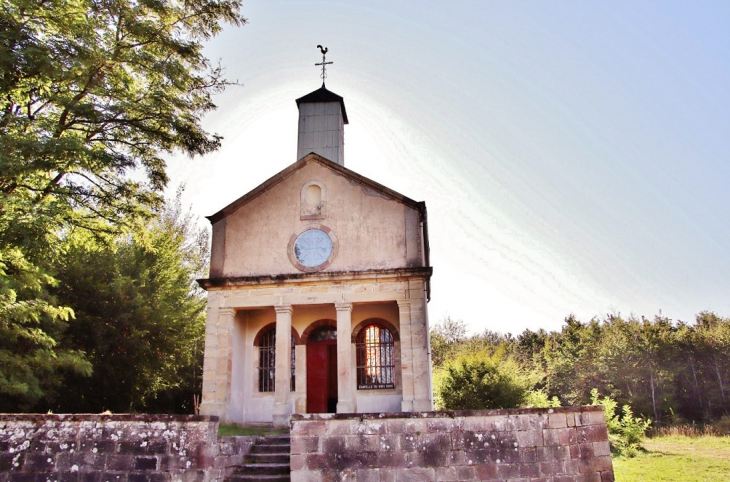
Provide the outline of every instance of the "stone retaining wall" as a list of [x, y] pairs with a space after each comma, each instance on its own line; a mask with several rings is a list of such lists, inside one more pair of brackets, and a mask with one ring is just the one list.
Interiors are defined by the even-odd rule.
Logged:
[[584, 406], [566, 408], [372, 414], [293, 415], [291, 425], [291, 457], [292, 481], [348, 480], [373, 481], [416, 480], [421, 481], [491, 480], [522, 482], [612, 482], [614, 478], [603, 407]]
[[218, 437], [218, 418], [209, 416], [123, 415], [46, 415], [0, 414], [0, 482], [13, 481], [114, 481], [121, 482], [182, 480], [187, 481], [205, 481], [222, 480], [234, 465], [241, 464], [255, 437]]

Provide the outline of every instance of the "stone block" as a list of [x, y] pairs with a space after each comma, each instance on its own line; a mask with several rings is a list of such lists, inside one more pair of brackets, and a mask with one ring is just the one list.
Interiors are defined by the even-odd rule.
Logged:
[[339, 454], [347, 452], [346, 445], [346, 441], [345, 437], [334, 436], [321, 437], [321, 451], [324, 453], [335, 454]]
[[[390, 434], [386, 434], [377, 436], [378, 445], [376, 450], [383, 451], [400, 450], [400, 438], [398, 435]], [[423, 438], [419, 439], [423, 441]], [[374, 435], [370, 437], [375, 437]]]
[[7, 480], [10, 482], [34, 482], [37, 475], [33, 473], [17, 472], [12, 472], [8, 474]]
[[[319, 437], [313, 436], [292, 436], [291, 439], [291, 454], [304, 454], [318, 451], [319, 441]], [[346, 437], [346, 440], [350, 438], [351, 437]]]
[[498, 467], [496, 464], [487, 464], [485, 465], [478, 465], [474, 467], [475, 475], [477, 480], [499, 480]]
[[439, 451], [434, 448], [435, 450], [411, 452], [407, 452], [406, 455], [409, 467], [443, 467], [449, 465], [450, 461], [450, 451]]
[[397, 478], [398, 482], [419, 482], [436, 481], [436, 474], [434, 468], [412, 468], [398, 473]]
[[615, 482], [615, 479], [613, 471], [606, 471], [608, 472], [603, 472], [599, 475], [601, 475], [601, 482]]
[[601, 480], [600, 474], [596, 473], [584, 473], [586, 474], [581, 474], [577, 476], [574, 478], [575, 482], [601, 482], [600, 478]]
[[134, 457], [134, 470], [149, 471], [156, 470], [158, 463], [158, 459], [155, 457]]
[[539, 473], [544, 476], [550, 476], [557, 475], [563, 473], [564, 467], [562, 461], [557, 461], [552, 461], [541, 462], [536, 464], [539, 469]]
[[610, 456], [601, 456], [599, 457], [594, 457], [578, 460], [579, 469], [579, 473], [584, 474], [588, 473], [595, 474], [599, 474], [604, 471], [612, 471], [612, 461]]
[[348, 436], [344, 437], [346, 450], [351, 452], [376, 451], [379, 449], [379, 436], [375, 435], [355, 435], [353, 436]]
[[608, 440], [608, 436], [607, 429], [605, 425], [588, 425], [588, 426], [577, 427], [577, 439], [578, 443], [592, 442], [599, 442]]
[[134, 469], [134, 457], [129, 455], [111, 455], [107, 456], [105, 469], [111, 471], [130, 471]]
[[596, 456], [611, 456], [610, 449], [610, 445], [608, 441], [598, 442], [593, 443], [593, 451]]
[[514, 479], [520, 477], [520, 464], [515, 464], [509, 463], [507, 464], [498, 464], [497, 467], [498, 478], [501, 480]]
[[540, 468], [537, 464], [519, 463], [519, 473], [520, 477], [535, 478], [540, 476]]
[[380, 482], [379, 468], [374, 468], [362, 469], [357, 470], [355, 474], [356, 476], [354, 480], [356, 480], [359, 482]]
[[426, 428], [428, 432], [434, 432], [445, 433], [452, 432], [459, 429], [459, 424], [457, 420], [451, 419], [432, 419], [427, 421]]
[[54, 475], [55, 480], [58, 482], [79, 482], [79, 472], [56, 472]]
[[414, 433], [407, 433], [399, 436], [399, 440], [398, 445], [402, 451], [413, 451], [417, 450], [418, 444], [418, 435]]
[[596, 411], [585, 411], [575, 414], [576, 425], [588, 426], [591, 425], [605, 425], [605, 416], [603, 410], [598, 410]]
[[291, 435], [293, 436], [297, 435], [318, 436], [322, 436], [326, 434], [326, 425], [325, 421], [318, 420], [314, 421], [309, 420], [305, 421], [300, 421], [296, 423], [292, 424]]
[[291, 482], [321, 482], [323, 479], [321, 471], [315, 470], [299, 470], [301, 471], [291, 472]]
[[556, 428], [545, 429], [542, 431], [544, 443], [545, 446], [562, 445], [568, 445], [577, 443], [576, 429], [572, 427]]
[[400, 469], [408, 467], [408, 459], [405, 453], [401, 451], [382, 451], [376, 453], [376, 466], [380, 468], [391, 468]]
[[396, 469], [392, 469], [380, 468], [379, 470], [380, 482], [397, 482], [397, 475], [398, 473]]
[[543, 437], [543, 431], [538, 429], [539, 430], [520, 431], [516, 432], [516, 440], [519, 447], [539, 447], [545, 444]]
[[27, 453], [23, 457], [24, 461], [21, 468], [25, 471], [36, 472], [49, 472], [55, 468], [55, 464], [53, 456], [49, 454], [39, 454]]
[[567, 414], [563, 413], [553, 413], [548, 415], [548, 424], [549, 428], [563, 428], [568, 426], [567, 419]]

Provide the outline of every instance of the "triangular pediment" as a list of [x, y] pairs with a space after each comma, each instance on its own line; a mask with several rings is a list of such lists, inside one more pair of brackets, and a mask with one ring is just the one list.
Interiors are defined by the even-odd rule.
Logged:
[[426, 217], [426, 208], [424, 202], [418, 202], [403, 195], [387, 187], [323, 157], [315, 153], [310, 153], [271, 177], [255, 188], [231, 203], [216, 213], [207, 217], [211, 223], [215, 223], [231, 214], [282, 182], [309, 164], [315, 163], [347, 178], [350, 182], [360, 185], [377, 193], [382, 196], [401, 203], [416, 210], [420, 213], [423, 222]]

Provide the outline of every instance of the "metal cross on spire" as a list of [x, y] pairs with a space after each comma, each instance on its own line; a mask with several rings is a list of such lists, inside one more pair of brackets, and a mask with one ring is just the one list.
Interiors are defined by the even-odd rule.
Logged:
[[320, 77], [321, 77], [323, 82], [322, 86], [324, 87], [325, 85], [326, 73], [326, 65], [329, 65], [334, 63], [332, 61], [328, 62], [325, 61], [325, 57], [328, 51], [328, 48], [326, 47], [323, 48], [321, 45], [317, 45], [317, 48], [319, 48], [323, 56], [322, 58], [322, 62], [320, 63], [316, 63], [315, 66], [322, 66], [322, 72]]

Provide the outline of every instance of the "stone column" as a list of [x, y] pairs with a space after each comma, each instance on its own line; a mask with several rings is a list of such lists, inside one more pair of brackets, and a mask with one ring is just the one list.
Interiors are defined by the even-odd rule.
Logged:
[[351, 336], [352, 326], [351, 321], [352, 303], [335, 303], [337, 315], [337, 348], [338, 394], [337, 413], [353, 413], [355, 409], [353, 397], [352, 370], [352, 345]]
[[431, 373], [431, 362], [429, 348], [429, 341], [427, 310], [427, 301], [425, 297], [424, 280], [409, 280], [409, 295], [411, 303], [411, 335], [413, 355], [414, 396], [413, 411], [428, 411], [433, 410], [432, 386], [430, 377]]
[[275, 426], [288, 426], [290, 411], [290, 389], [291, 367], [291, 330], [292, 306], [288, 304], [275, 306], [276, 316], [276, 341], [275, 372], [275, 393], [273, 411], [273, 422]]
[[411, 304], [410, 300], [397, 300], [399, 311], [400, 339], [401, 363], [401, 380], [403, 397], [401, 410], [404, 412], [413, 412], [414, 388], [413, 361], [413, 355], [411, 333]]
[[[222, 423], [230, 421], [229, 404], [231, 393], [232, 347], [232, 339], [235, 314], [235, 309], [209, 306], [207, 310], [204, 358], [202, 399], [200, 410], [200, 415], [217, 415]], [[209, 304], [215, 300], [209, 299]]]

